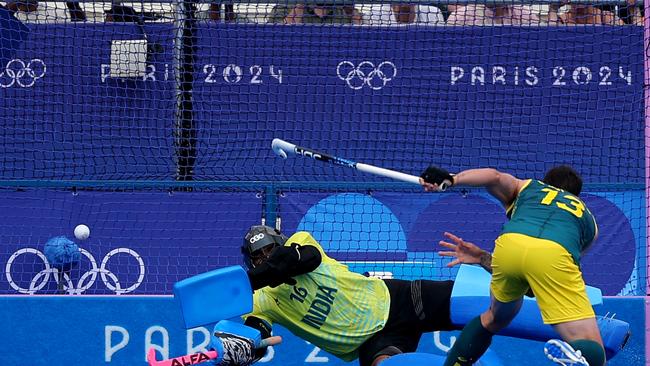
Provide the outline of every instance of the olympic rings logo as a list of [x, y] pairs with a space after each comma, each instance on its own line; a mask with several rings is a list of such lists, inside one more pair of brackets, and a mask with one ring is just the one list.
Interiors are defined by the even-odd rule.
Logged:
[[397, 76], [397, 68], [391, 61], [384, 61], [375, 67], [373, 63], [369, 61], [364, 61], [355, 66], [355, 64], [349, 61], [342, 61], [337, 66], [336, 70], [338, 78], [346, 82], [349, 87], [354, 90], [362, 89], [366, 85], [374, 90], [379, 90], [385, 87], [387, 83]]
[[264, 238], [265, 237], [264, 233], [260, 233], [252, 237], [249, 241], [252, 244]]
[[[22, 294], [33, 294], [45, 287], [52, 274], [57, 284], [64, 280], [63, 289], [70, 294], [81, 294], [93, 286], [99, 274], [102, 281], [106, 287], [117, 295], [129, 293], [135, 290], [142, 284], [145, 274], [145, 267], [144, 262], [140, 255], [132, 249], [126, 248], [117, 248], [112, 250], [104, 257], [99, 266], [93, 256], [87, 251], [83, 249], [79, 248], [80, 254], [89, 260], [92, 269], [83, 274], [77, 282], [76, 287], [68, 273], [61, 274], [57, 268], [52, 268], [46, 257], [41, 251], [31, 248], [24, 248], [13, 253], [6, 263], [5, 272], [8, 282], [12, 288]], [[14, 262], [18, 257], [25, 254], [34, 254], [43, 261], [45, 268], [35, 275], [30, 282], [29, 288], [20, 287], [13, 279], [11, 273], [11, 269]], [[131, 255], [137, 261], [139, 269], [139, 275], [135, 283], [128, 287], [123, 288], [116, 275], [107, 268], [108, 261], [114, 256], [120, 253]]]
[[12, 59], [7, 64], [2, 72], [0, 72], [0, 88], [8, 88], [16, 85], [20, 87], [27, 88], [31, 87], [35, 84], [36, 80], [43, 78], [46, 74], [47, 68], [46, 64], [40, 59], [33, 59], [27, 63], [20, 59]]

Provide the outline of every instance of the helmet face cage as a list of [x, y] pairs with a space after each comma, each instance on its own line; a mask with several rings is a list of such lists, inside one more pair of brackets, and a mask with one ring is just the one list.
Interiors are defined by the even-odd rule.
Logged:
[[260, 261], [267, 258], [273, 248], [284, 245], [287, 239], [279, 230], [263, 225], [257, 225], [251, 227], [244, 238], [243, 245], [241, 249], [245, 265], [250, 269], [255, 267]]

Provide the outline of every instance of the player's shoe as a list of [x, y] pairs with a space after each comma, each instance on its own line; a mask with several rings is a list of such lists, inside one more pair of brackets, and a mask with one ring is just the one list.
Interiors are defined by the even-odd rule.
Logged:
[[586, 360], [582, 355], [580, 350], [575, 350], [567, 343], [558, 339], [552, 339], [547, 341], [544, 347], [544, 352], [551, 361], [564, 366], [590, 366]]

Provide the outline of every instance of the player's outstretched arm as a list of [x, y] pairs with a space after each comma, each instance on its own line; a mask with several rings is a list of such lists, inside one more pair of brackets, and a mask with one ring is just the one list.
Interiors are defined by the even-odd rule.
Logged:
[[484, 187], [489, 193], [500, 201], [506, 207], [510, 205], [515, 199], [521, 187], [523, 187], [524, 181], [506, 173], [490, 168], [481, 168], [477, 169], [471, 169], [460, 172], [454, 176], [454, 185], [470, 186], [475, 187]]
[[472, 243], [465, 241], [461, 238], [449, 232], [445, 232], [444, 235], [450, 242], [442, 240], [438, 243], [449, 250], [437, 252], [442, 256], [455, 258], [451, 262], [447, 264], [447, 267], [452, 267], [459, 264], [480, 264], [484, 269], [490, 273], [492, 273], [491, 263], [492, 259], [491, 254]]
[[484, 187], [489, 193], [500, 201], [506, 207], [510, 205], [516, 197], [521, 187], [523, 187], [524, 181], [517, 178], [509, 174], [490, 168], [468, 169], [454, 175], [441, 168], [432, 165], [425, 170], [420, 177], [420, 183], [426, 191], [442, 191], [452, 186]]

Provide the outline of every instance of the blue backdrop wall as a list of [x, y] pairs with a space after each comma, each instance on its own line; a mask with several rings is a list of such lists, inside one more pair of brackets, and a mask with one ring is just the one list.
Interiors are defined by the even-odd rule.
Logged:
[[[643, 183], [643, 35], [641, 27], [403, 27], [397, 28], [333, 27], [238, 25], [200, 23], [197, 27], [196, 63], [193, 86], [193, 126], [197, 133], [196, 179], [281, 180], [368, 180], [373, 178], [309, 163], [283, 162], [272, 155], [269, 145], [275, 136], [360, 161], [417, 174], [432, 161], [453, 170], [488, 164], [524, 177], [539, 174], [548, 166], [562, 162], [575, 165], [589, 183]], [[54, 178], [59, 179], [172, 179], [175, 174], [174, 122], [176, 105], [173, 50], [175, 32], [171, 24], [136, 25], [122, 24], [29, 25], [11, 45], [11, 57], [1, 67], [14, 71], [0, 75], [3, 96], [0, 100], [0, 120], [3, 124], [0, 177], [4, 179]], [[115, 78], [110, 75], [111, 41], [145, 38], [159, 50], [148, 54], [146, 74], [138, 78]], [[21, 71], [21, 66], [33, 68], [35, 77]], [[21, 85], [8, 75], [19, 75]], [[577, 38], [583, 47], [574, 48]]]

